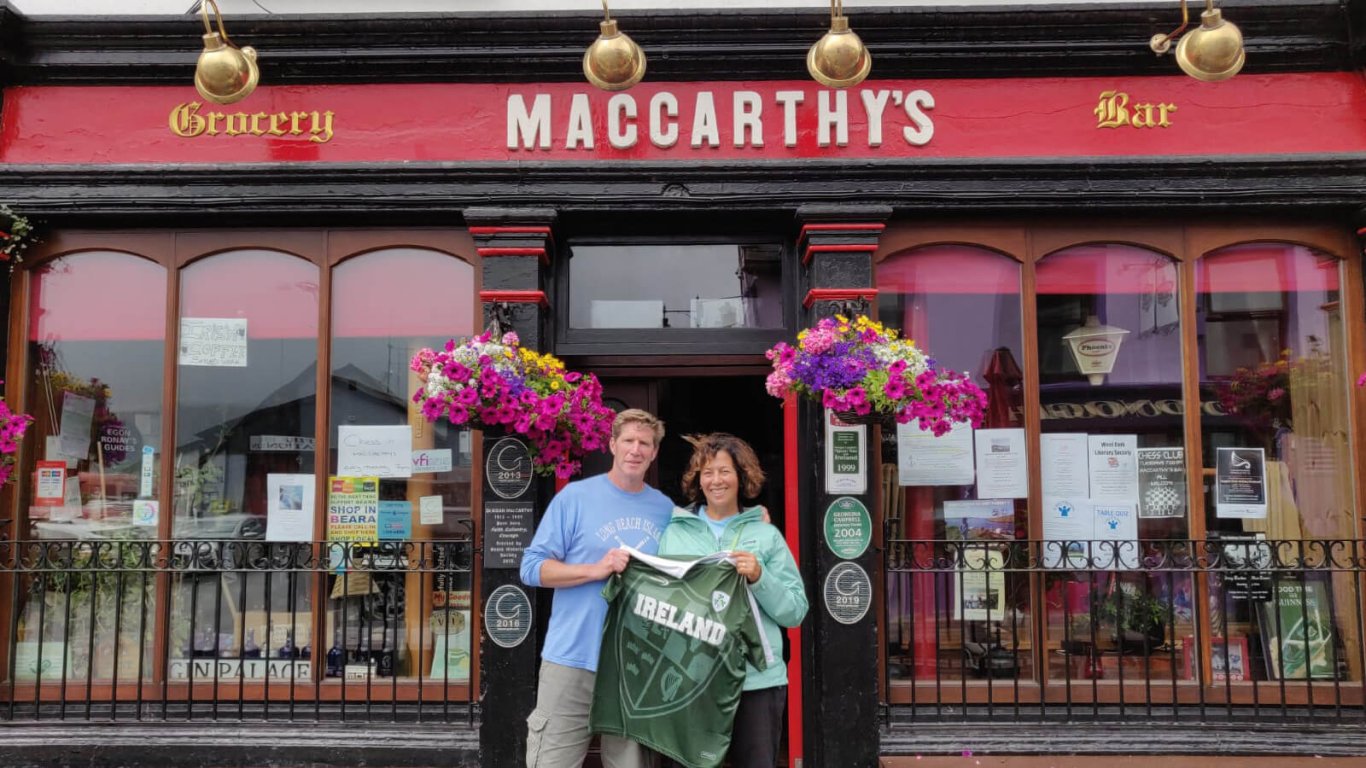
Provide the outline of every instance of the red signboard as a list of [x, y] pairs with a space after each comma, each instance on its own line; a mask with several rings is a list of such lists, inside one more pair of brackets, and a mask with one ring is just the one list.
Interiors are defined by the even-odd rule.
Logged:
[[1242, 75], [1223, 83], [1203, 83], [1184, 76], [1137, 78], [1050, 78], [999, 80], [887, 80], [837, 92], [808, 81], [645, 83], [623, 93], [606, 93], [582, 84], [406, 84], [263, 87], [243, 102], [225, 107], [202, 102], [188, 82], [184, 87], [18, 87], [5, 90], [0, 126], [0, 162], [40, 164], [316, 162], [477, 162], [546, 161], [588, 163], [613, 160], [705, 162], [750, 160], [1125, 157], [1366, 153], [1366, 85], [1353, 73]]

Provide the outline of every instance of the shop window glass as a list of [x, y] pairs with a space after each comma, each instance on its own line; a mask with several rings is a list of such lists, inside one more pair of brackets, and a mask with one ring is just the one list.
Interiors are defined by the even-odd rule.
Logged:
[[1046, 578], [1049, 677], [1169, 679], [1182, 674], [1174, 639], [1191, 632], [1193, 585], [1188, 575], [1146, 566], [1166, 561], [1188, 533], [1187, 488], [1182, 390], [1183, 365], [1177, 263], [1164, 255], [1130, 245], [1098, 244], [1070, 248], [1042, 258], [1036, 270], [1038, 361], [1040, 378], [1042, 509], [1041, 564], [1054, 570]]
[[[326, 674], [366, 678], [425, 678], [441, 683], [468, 683], [471, 667], [472, 448], [470, 430], [445, 423], [428, 423], [410, 397], [420, 384], [408, 363], [418, 350], [475, 333], [474, 267], [448, 253], [395, 247], [346, 259], [334, 269], [332, 282], [331, 475], [336, 476], [342, 428], [353, 438], [369, 427], [410, 426], [414, 464], [411, 478], [383, 477], [370, 490], [360, 478], [338, 478], [330, 482], [351, 484], [352, 492], [374, 493], [381, 513], [373, 531], [360, 532], [352, 522], [326, 531], [332, 563], [345, 566], [329, 577], [325, 642], [328, 649]], [[439, 573], [444, 564], [461, 569], [461, 573]], [[418, 285], [439, 286], [439, 290], [413, 290]], [[422, 514], [423, 499], [431, 509]]]
[[[947, 558], [938, 562], [984, 564], [987, 574], [971, 574], [969, 567], [893, 572], [888, 576], [888, 656], [893, 677], [943, 679], [946, 669], [962, 669], [969, 677], [1031, 677], [1033, 672], [1027, 551], [1013, 542], [1027, 536], [1027, 506], [1023, 489], [1018, 498], [979, 499], [977, 484], [960, 476], [973, 468], [971, 427], [961, 427], [953, 433], [962, 438], [957, 477], [951, 460], [929, 471], [918, 468], [912, 457], [926, 449], [925, 439], [945, 446], [947, 438], [933, 438], [913, 424], [882, 429], [883, 516], [904, 564], [930, 562], [929, 555]], [[1009, 257], [978, 247], [949, 245], [920, 248], [895, 255], [877, 265], [878, 319], [926, 349], [942, 368], [965, 372], [989, 394], [990, 407], [983, 429], [1023, 430], [1021, 353], [1022, 341], [1020, 265]]]
[[[313, 263], [280, 251], [243, 248], [194, 261], [181, 271], [173, 524], [178, 568], [170, 632], [170, 679], [199, 679], [209, 674], [233, 680], [262, 680], [266, 675], [288, 681], [291, 674], [304, 675], [302, 663], [291, 668], [289, 661], [313, 656], [308, 572], [289, 565], [307, 560], [308, 543], [266, 544], [267, 526], [283, 495], [270, 493], [280, 477], [312, 476], [314, 460], [319, 294], [319, 270]], [[224, 663], [185, 663], [208, 658]]]
[[[155, 539], [159, 499], [166, 270], [154, 262], [123, 252], [89, 251], [60, 257], [33, 269], [31, 280], [26, 410], [35, 418], [28, 434], [20, 508], [25, 513], [27, 537], [45, 541], [43, 566], [67, 572], [25, 578], [18, 607], [14, 681], [134, 680], [151, 676], [150, 641], [157, 612], [152, 575], [118, 570], [142, 562], [148, 545], [136, 540]], [[151, 449], [149, 475], [142, 475], [144, 449]]]
[[575, 329], [669, 329], [782, 328], [781, 249], [775, 245], [699, 244], [651, 244], [647, 245], [574, 246], [569, 264], [569, 327]]
[[1199, 260], [1196, 274], [1206, 501], [1205, 517], [1213, 548], [1235, 572], [1211, 575], [1211, 634], [1214, 642], [1247, 643], [1250, 679], [1361, 679], [1358, 598], [1350, 572], [1276, 573], [1275, 565], [1322, 561], [1327, 550], [1318, 542], [1355, 538], [1354, 471], [1348, 436], [1350, 379], [1348, 374], [1340, 289], [1342, 266], [1336, 258], [1293, 244], [1257, 243], [1223, 248]]

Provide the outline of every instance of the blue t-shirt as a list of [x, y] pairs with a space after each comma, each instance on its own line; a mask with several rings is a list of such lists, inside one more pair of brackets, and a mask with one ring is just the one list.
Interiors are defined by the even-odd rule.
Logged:
[[718, 520], [713, 519], [704, 509], [699, 509], [698, 517], [707, 523], [712, 533], [719, 543], [731, 518], [729, 517]]
[[[653, 555], [657, 551], [658, 541], [673, 509], [673, 503], [664, 494], [648, 486], [638, 493], [629, 493], [618, 488], [604, 473], [568, 485], [552, 499], [529, 547], [524, 551], [520, 572], [522, 581], [529, 586], [541, 586], [540, 568], [547, 559], [570, 564], [596, 563], [610, 550], [624, 544]], [[601, 580], [555, 590], [542, 659], [561, 665], [595, 672], [608, 605], [601, 592], [606, 582]]]

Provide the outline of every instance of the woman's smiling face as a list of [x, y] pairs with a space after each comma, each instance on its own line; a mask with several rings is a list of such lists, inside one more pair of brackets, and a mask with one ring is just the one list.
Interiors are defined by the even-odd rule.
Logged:
[[717, 510], [735, 508], [738, 512], [739, 476], [733, 459], [727, 450], [719, 450], [702, 468], [699, 479], [701, 489], [706, 499], [708, 507]]

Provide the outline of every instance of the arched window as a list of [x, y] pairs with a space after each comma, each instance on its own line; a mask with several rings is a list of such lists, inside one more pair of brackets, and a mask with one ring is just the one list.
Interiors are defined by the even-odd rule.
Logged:
[[[991, 406], [983, 429], [1022, 429], [1022, 383], [1021, 268], [1019, 262], [998, 252], [971, 245], [933, 245], [902, 251], [877, 264], [878, 319], [913, 340], [944, 368], [968, 373], [989, 395]], [[883, 430], [882, 481], [885, 513], [893, 538], [906, 540], [1007, 541], [1027, 535], [1026, 499], [980, 497], [973, 472], [974, 430], [964, 425], [937, 439], [913, 423]], [[888, 582], [888, 643], [898, 675], [928, 680], [942, 674], [936, 661], [937, 649], [966, 641], [984, 647], [1002, 639], [1030, 634], [1028, 578], [998, 572], [980, 575], [982, 596], [996, 596], [968, 606], [963, 582], [946, 573], [889, 574]], [[952, 607], [953, 621], [935, 621], [941, 610]], [[971, 552], [986, 554], [986, 547]]]
[[161, 449], [165, 309], [167, 272], [160, 264], [127, 252], [89, 250], [59, 256], [34, 267], [29, 279], [27, 409], [35, 419], [28, 435], [19, 502], [28, 537], [37, 540], [82, 540], [42, 550], [52, 561], [82, 573], [51, 579], [42, 588], [19, 591], [14, 680], [33, 681], [50, 668], [71, 681], [150, 678], [152, 672], [152, 645], [142, 640], [152, 635], [157, 606], [154, 577], [97, 572], [117, 562], [137, 562], [137, 546], [105, 541], [105, 550], [96, 550], [87, 540], [156, 538], [159, 497], [157, 462]]
[[[1036, 266], [1037, 335], [1041, 425], [1040, 448], [1042, 565], [1059, 571], [1046, 581], [1048, 647], [1058, 647], [1064, 655], [1049, 654], [1048, 677], [1085, 676], [1086, 671], [1067, 664], [1069, 655], [1094, 653], [1101, 640], [1110, 641], [1112, 632], [1103, 617], [1130, 610], [1151, 595], [1193, 595], [1190, 576], [1168, 572], [1150, 575], [1141, 571], [1145, 540], [1186, 537], [1188, 531], [1185, 444], [1182, 401], [1183, 362], [1177, 262], [1162, 253], [1125, 244], [1093, 244], [1066, 248], [1043, 257]], [[1167, 615], [1160, 621], [1142, 626], [1127, 620], [1114, 633], [1117, 647], [1155, 648], [1164, 644]], [[1188, 612], [1173, 614], [1179, 633], [1189, 633], [1192, 619]]]
[[[428, 541], [473, 537], [471, 430], [444, 423], [429, 424], [410, 398], [420, 384], [408, 364], [417, 351], [476, 333], [475, 271], [471, 264], [436, 250], [401, 247], [372, 251], [343, 260], [332, 271], [331, 409], [330, 474], [337, 474], [341, 430], [360, 425], [411, 425], [413, 437], [413, 476], [379, 479], [379, 541], [412, 542], [405, 550], [409, 558], [420, 558], [440, 568], [449, 551]], [[449, 574], [411, 573], [329, 577], [328, 627], [346, 626], [353, 637], [334, 633], [332, 645], [369, 654], [379, 675], [463, 682], [469, 680], [473, 658], [470, 645], [471, 573]], [[404, 609], [361, 620], [374, 590]], [[329, 541], [343, 540], [338, 531], [327, 531]]]
[[[1351, 457], [1348, 402], [1352, 379], [1348, 371], [1341, 294], [1342, 264], [1338, 258], [1290, 243], [1261, 242], [1220, 248], [1198, 260], [1196, 273], [1199, 361], [1205, 472], [1213, 482], [1206, 496], [1206, 524], [1218, 552], [1232, 561], [1263, 565], [1321, 559], [1323, 548], [1313, 541], [1351, 539], [1358, 536], [1353, 487], [1356, 468]], [[1305, 573], [1250, 569], [1245, 573], [1215, 573], [1211, 579], [1211, 633], [1238, 642], [1248, 642], [1254, 657], [1250, 672], [1257, 679], [1360, 679], [1358, 622], [1349, 619], [1360, 611], [1352, 572], [1324, 569]]]

